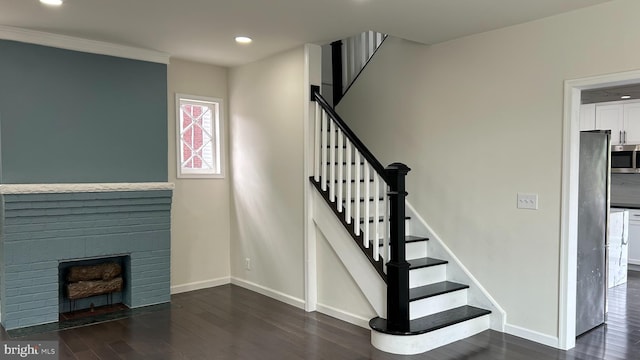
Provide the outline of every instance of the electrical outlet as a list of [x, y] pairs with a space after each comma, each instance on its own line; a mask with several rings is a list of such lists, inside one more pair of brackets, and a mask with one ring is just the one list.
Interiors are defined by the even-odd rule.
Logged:
[[249, 258], [245, 258], [245, 266], [246, 270], [251, 270], [251, 259]]
[[537, 210], [538, 208], [538, 194], [517, 193], [517, 208], [520, 209], [526, 209]]

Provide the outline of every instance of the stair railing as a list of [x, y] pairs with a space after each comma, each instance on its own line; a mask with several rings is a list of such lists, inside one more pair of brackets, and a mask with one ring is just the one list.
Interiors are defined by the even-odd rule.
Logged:
[[387, 321], [390, 326], [399, 331], [409, 331], [409, 264], [405, 258], [405, 178], [410, 169], [402, 163], [394, 163], [385, 168], [375, 157], [320, 94], [318, 86], [311, 86], [311, 100], [315, 102], [314, 145], [314, 164], [313, 175], [311, 180], [385, 282], [387, 283]]
[[373, 31], [367, 31], [360, 34], [341, 40], [335, 41], [331, 43], [332, 62], [332, 70], [333, 102], [334, 106], [338, 104], [341, 99], [354, 82], [386, 38], [386, 34]]

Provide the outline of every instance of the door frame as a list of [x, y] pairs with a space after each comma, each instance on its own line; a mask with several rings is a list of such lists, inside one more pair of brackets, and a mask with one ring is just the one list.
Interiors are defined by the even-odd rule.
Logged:
[[569, 80], [564, 83], [563, 143], [562, 149], [561, 214], [561, 233], [560, 262], [559, 296], [558, 347], [565, 350], [575, 347], [576, 329], [576, 295], [577, 273], [578, 188], [579, 166], [579, 134], [580, 128], [579, 119], [581, 91], [591, 89], [640, 83], [640, 70], [630, 71]]

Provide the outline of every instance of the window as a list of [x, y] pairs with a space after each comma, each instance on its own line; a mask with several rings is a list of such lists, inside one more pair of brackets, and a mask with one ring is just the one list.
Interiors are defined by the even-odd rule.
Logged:
[[224, 176], [223, 172], [222, 135], [221, 107], [222, 101], [218, 99], [180, 94], [176, 94], [177, 145], [178, 173], [178, 178], [220, 178]]

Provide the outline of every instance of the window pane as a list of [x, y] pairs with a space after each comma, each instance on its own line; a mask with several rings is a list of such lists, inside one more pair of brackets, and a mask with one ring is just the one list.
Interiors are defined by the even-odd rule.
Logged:
[[219, 134], [219, 123], [218, 119], [219, 115], [219, 105], [215, 102], [210, 102], [180, 98], [179, 101], [179, 138], [180, 142], [179, 149], [179, 159], [180, 173], [185, 174], [220, 174], [221, 172], [219, 161], [220, 157], [219, 153], [220, 151], [218, 142]]

